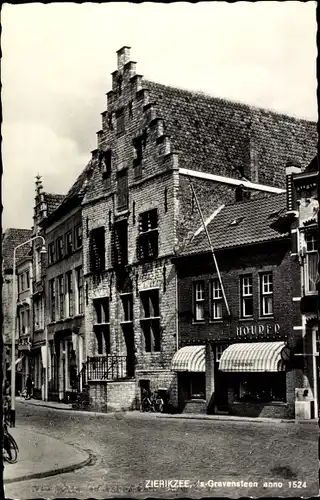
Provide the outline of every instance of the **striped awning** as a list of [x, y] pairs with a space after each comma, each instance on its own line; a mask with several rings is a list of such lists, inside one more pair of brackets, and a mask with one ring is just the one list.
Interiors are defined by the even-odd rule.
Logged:
[[186, 346], [177, 351], [174, 355], [171, 364], [171, 370], [175, 371], [184, 372], [205, 372], [205, 346]]
[[281, 354], [285, 347], [285, 342], [261, 342], [257, 343], [247, 343], [231, 344], [222, 354], [219, 366], [219, 370], [226, 372], [276, 372], [285, 370], [285, 365], [282, 359]]

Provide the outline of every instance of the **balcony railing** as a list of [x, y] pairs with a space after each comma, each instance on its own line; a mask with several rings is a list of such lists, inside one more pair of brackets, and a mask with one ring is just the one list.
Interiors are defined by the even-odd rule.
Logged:
[[94, 380], [113, 380], [125, 378], [127, 376], [126, 369], [126, 356], [106, 355], [108, 356], [103, 356], [89, 357], [86, 364], [87, 370], [86, 368], [87, 381]]

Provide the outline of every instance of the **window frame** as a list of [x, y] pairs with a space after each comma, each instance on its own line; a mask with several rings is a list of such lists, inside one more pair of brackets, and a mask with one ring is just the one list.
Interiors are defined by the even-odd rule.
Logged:
[[76, 274], [76, 288], [77, 294], [76, 307], [77, 305], [76, 311], [76, 315], [84, 314], [84, 283], [83, 272], [83, 268], [82, 266], [78, 266], [75, 270]]
[[99, 274], [106, 270], [106, 255], [105, 257], [106, 250], [105, 227], [103, 226], [98, 226], [100, 227], [94, 228], [90, 231], [89, 240], [89, 266], [91, 274]]
[[[73, 239], [72, 230], [70, 230], [65, 233], [65, 256], [70, 256], [73, 252], [74, 245], [73, 244]], [[70, 241], [68, 241], [68, 240], [70, 236]]]
[[48, 264], [50, 265], [54, 263], [55, 261], [55, 242], [52, 242], [48, 244]]
[[[242, 319], [246, 319], [253, 318], [254, 316], [254, 305], [253, 298], [254, 300], [253, 289], [253, 278], [252, 274], [245, 274], [241, 276], [240, 277], [240, 312], [241, 312], [240, 316]], [[251, 300], [252, 302], [252, 314], [245, 314], [245, 305], [247, 300]], [[250, 288], [251, 286], [251, 293], [244, 293], [244, 279], [245, 281], [246, 279], [250, 279], [251, 280], [251, 284], [247, 285], [245, 285], [246, 286]]]
[[[110, 335], [110, 297], [101, 297], [93, 299], [92, 304], [94, 312], [94, 321], [93, 328], [95, 335], [96, 349], [98, 355], [105, 355], [110, 353], [110, 346], [111, 342]], [[98, 315], [98, 306], [100, 311]]]
[[129, 169], [125, 168], [117, 172], [117, 210], [119, 211], [123, 211], [128, 209], [129, 203], [129, 195], [128, 174], [128, 170]]
[[[271, 271], [266, 271], [259, 274], [260, 296], [260, 316], [261, 318], [270, 317], [268, 318], [273, 317], [274, 313], [274, 291], [273, 272]], [[270, 277], [271, 275], [271, 291], [264, 291], [264, 287], [265, 285], [269, 285], [270, 287], [270, 282], [268, 283], [264, 283], [264, 278], [266, 277]], [[271, 299], [271, 311], [270, 313], [266, 312], [266, 302], [270, 297]]]
[[125, 294], [120, 294], [120, 296], [122, 304], [122, 313], [123, 321], [120, 322], [123, 323], [128, 323], [132, 324], [133, 322], [133, 293], [123, 293]]
[[[81, 222], [80, 224], [77, 224], [74, 229], [74, 242], [75, 250], [82, 248], [83, 242], [83, 230]], [[80, 244], [79, 242], [80, 239]]]
[[[211, 322], [220, 321], [223, 319], [223, 297], [221, 284], [219, 279], [217, 278], [212, 278], [209, 282], [209, 292], [210, 314], [210, 320]], [[219, 316], [215, 314], [216, 312], [215, 308], [219, 306], [220, 305], [221, 312]], [[220, 294], [217, 296], [213, 293], [216, 291], [220, 291]], [[214, 287], [214, 284], [218, 284], [218, 287]]]
[[[146, 290], [140, 290], [140, 323], [143, 334], [144, 344], [144, 351], [147, 353], [161, 353], [161, 336], [160, 313], [160, 291], [158, 287]], [[157, 314], [151, 314], [152, 312]]]
[[52, 322], [56, 321], [56, 287], [55, 278], [54, 278], [50, 280], [49, 281], [49, 290], [50, 318], [50, 322]]
[[[57, 261], [62, 259], [64, 256], [64, 240], [63, 236], [61, 236], [57, 238], [56, 243], [56, 259]], [[59, 242], [61, 243], [59, 246]]]
[[67, 305], [66, 317], [70, 318], [74, 316], [74, 302], [73, 281], [73, 270], [69, 271], [65, 274], [66, 281], [65, 286], [66, 287]]
[[[192, 282], [193, 304], [193, 322], [196, 323], [201, 323], [205, 322], [205, 281], [203, 280], [196, 280]], [[201, 304], [201, 308], [199, 310], [202, 310], [202, 313], [201, 318], [198, 318], [198, 308]], [[197, 292], [201, 292], [201, 297], [199, 298], [197, 294], [199, 293]], [[201, 289], [197, 290], [197, 286], [201, 286]]]
[[123, 108], [121, 109], [119, 109], [116, 113], [116, 132], [117, 136], [123, 135], [125, 132], [125, 109]]
[[153, 208], [153, 209], [143, 212], [139, 214], [139, 220], [138, 229], [139, 231], [137, 243], [137, 256], [139, 261], [143, 261], [145, 262], [154, 260], [158, 258], [159, 254], [159, 221], [158, 208]]
[[[318, 272], [319, 264], [319, 242], [316, 231], [315, 229], [305, 230], [304, 236], [306, 253], [305, 254], [305, 294], [309, 295], [318, 293], [317, 289], [316, 280]], [[312, 267], [315, 272], [313, 281], [309, 271]], [[312, 245], [312, 249], [309, 249], [307, 245], [311, 243]], [[311, 287], [310, 285], [312, 281], [314, 282]], [[311, 264], [311, 260], [314, 262]]]
[[65, 317], [65, 290], [64, 275], [62, 274], [57, 277], [58, 291], [58, 315], [60, 320], [64, 319]]

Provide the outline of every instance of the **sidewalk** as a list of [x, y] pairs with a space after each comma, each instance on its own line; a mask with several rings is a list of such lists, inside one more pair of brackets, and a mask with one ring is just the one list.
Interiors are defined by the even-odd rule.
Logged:
[[124, 414], [128, 418], [154, 418], [193, 419], [227, 421], [262, 423], [274, 423], [309, 424], [318, 425], [318, 419], [306, 420], [282, 419], [260, 417], [250, 417], [227, 415], [211, 415], [203, 414], [185, 413], [181, 414], [151, 413], [148, 412], [142, 413], [138, 410], [121, 412], [109, 413], [93, 411], [79, 410], [74, 410], [71, 404], [38, 400], [33, 399], [29, 400], [17, 397], [18, 401], [24, 404], [28, 404], [62, 410], [67, 410], [88, 415], [107, 416]]
[[46, 477], [75, 470], [88, 464], [92, 460], [89, 454], [73, 446], [64, 443], [56, 439], [39, 432], [32, 431], [24, 426], [19, 426], [14, 428], [10, 428], [9, 431], [16, 441], [19, 449], [17, 464], [9, 464], [5, 462], [4, 472], [3, 474], [4, 484], [12, 483], [34, 478]]

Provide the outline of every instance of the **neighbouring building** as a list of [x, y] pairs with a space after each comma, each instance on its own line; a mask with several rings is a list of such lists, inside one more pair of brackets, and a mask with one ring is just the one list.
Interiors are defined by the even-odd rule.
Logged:
[[[171, 361], [180, 344], [178, 330], [177, 273], [171, 258], [182, 249], [201, 222], [195, 201], [195, 192], [207, 218], [224, 203], [243, 198], [265, 197], [285, 190], [285, 164], [293, 158], [302, 165], [308, 163], [315, 154], [317, 137], [316, 124], [244, 105], [147, 81], [136, 72], [136, 63], [130, 60], [130, 47], [124, 47], [117, 52], [118, 67], [112, 74], [112, 89], [107, 94], [107, 110], [102, 113], [102, 128], [97, 134], [97, 149], [92, 152], [91, 169], [82, 203], [84, 319], [86, 361], [83, 370], [83, 380], [87, 383], [91, 407], [107, 410], [134, 408], [139, 400], [141, 387], [151, 389], [166, 388], [172, 401], [177, 402], [177, 378], [171, 367]], [[57, 279], [58, 271], [50, 274], [50, 279]]]
[[[303, 359], [293, 355], [301, 349], [301, 331], [296, 328], [300, 314], [298, 303], [292, 300], [300, 291], [300, 266], [292, 256], [290, 225], [279, 230], [280, 221], [287, 215], [286, 194], [279, 194], [262, 199], [242, 202], [224, 206], [206, 222], [209, 239], [202, 225], [195, 233], [193, 238], [175, 260], [178, 277], [179, 349], [172, 359], [172, 370], [177, 374], [179, 410], [187, 412], [225, 413], [255, 417], [293, 418], [295, 414], [295, 388], [303, 386]], [[214, 254], [210, 249], [210, 237]]]
[[320, 377], [319, 366], [319, 352], [320, 348], [319, 327], [319, 230], [318, 222], [319, 204], [317, 186], [319, 172], [318, 165], [318, 157], [315, 157], [303, 172], [299, 167], [288, 167], [287, 172], [287, 215], [284, 225], [291, 221], [291, 227], [293, 255], [300, 268], [300, 287], [293, 299], [296, 304], [300, 306], [300, 315], [295, 324], [294, 329], [300, 333], [301, 339], [300, 351], [295, 355], [303, 358], [304, 368], [303, 385], [296, 389], [297, 408], [296, 413], [298, 418], [311, 418], [319, 414], [319, 383]]
[[[14, 249], [31, 238], [32, 231], [29, 229], [10, 228], [5, 230], [2, 236], [2, 314], [3, 318], [2, 327], [2, 334], [4, 346], [3, 353], [3, 368], [5, 376], [10, 379], [11, 356], [12, 348], [12, 331], [14, 326], [12, 286], [13, 278], [13, 265]], [[24, 245], [16, 251], [16, 264], [22, 258], [27, 257], [30, 250], [30, 246]], [[16, 344], [18, 348], [18, 330], [16, 327]], [[16, 359], [19, 359], [18, 354], [16, 350]], [[15, 290], [17, 294], [17, 278]]]

